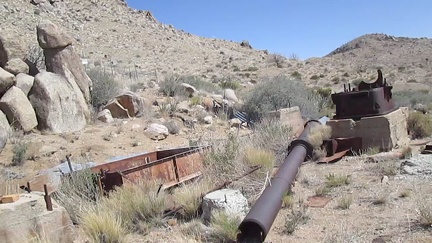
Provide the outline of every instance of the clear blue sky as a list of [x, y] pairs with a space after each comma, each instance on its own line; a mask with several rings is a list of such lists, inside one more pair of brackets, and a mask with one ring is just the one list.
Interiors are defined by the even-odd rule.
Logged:
[[432, 0], [285, 0], [145, 0], [126, 0], [129, 6], [136, 9], [150, 10], [156, 19], [165, 24], [171, 24], [176, 28], [199, 36], [219, 38], [236, 41], [248, 40], [253, 47], [289, 56], [294, 53], [302, 59], [323, 56], [345, 43], [363, 34], [376, 33], [383, 33], [396, 36], [417, 37], [432, 37]]

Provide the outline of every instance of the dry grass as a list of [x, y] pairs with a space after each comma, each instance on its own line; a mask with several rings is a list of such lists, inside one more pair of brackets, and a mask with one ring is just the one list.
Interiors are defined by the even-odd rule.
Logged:
[[211, 226], [213, 230], [212, 233], [212, 238], [216, 239], [215, 240], [214, 242], [235, 242], [238, 232], [238, 225], [240, 224], [241, 220], [240, 218], [231, 216], [226, 213], [227, 212], [221, 211], [217, 211], [213, 213], [211, 222]]
[[424, 113], [413, 111], [415, 112], [410, 112], [409, 115], [407, 122], [407, 128], [409, 133], [413, 139], [420, 138], [428, 137], [432, 135], [432, 122], [431, 118], [429, 114], [422, 114]]
[[420, 219], [420, 222], [423, 226], [428, 227], [432, 227], [432, 199], [423, 197], [424, 198], [420, 198], [417, 202], [417, 208]]
[[108, 209], [101, 206], [93, 206], [88, 208], [87, 208], [80, 218], [80, 226], [83, 231], [90, 241], [96, 243], [104, 242], [109, 243], [119, 243], [126, 242], [125, 236], [128, 235], [121, 217], [113, 210]]
[[379, 161], [374, 167], [373, 170], [377, 172], [377, 174], [381, 175], [390, 176], [394, 176], [398, 174], [399, 170], [399, 165], [397, 161], [391, 160], [381, 160], [383, 161]]
[[349, 185], [351, 181], [350, 176], [348, 175], [336, 175], [332, 173], [329, 173], [326, 177], [325, 185], [329, 188], [338, 187], [345, 185]]
[[310, 129], [309, 136], [308, 138], [311, 144], [314, 148], [317, 148], [321, 146], [323, 142], [324, 139], [329, 139], [331, 136], [332, 130], [331, 132], [331, 127], [326, 125], [318, 125], [320, 126], [316, 126]]
[[201, 242], [205, 238], [204, 233], [204, 226], [201, 221], [197, 219], [194, 219], [189, 222], [183, 225], [181, 225], [180, 233], [184, 236], [184, 238], [196, 240], [196, 241]]
[[345, 210], [350, 208], [351, 204], [353, 203], [353, 199], [352, 196], [345, 196], [341, 197], [338, 201], [338, 203], [337, 208]]
[[68, 212], [73, 222], [77, 223], [79, 220], [79, 216], [83, 211], [87, 207], [93, 204], [100, 199], [101, 193], [95, 183], [95, 178], [90, 170], [83, 170], [76, 173], [70, 174], [70, 177], [65, 177], [60, 185], [59, 189], [55, 192], [54, 197], [58, 203], [62, 205]]
[[291, 213], [287, 216], [284, 226], [284, 228], [283, 232], [287, 234], [293, 234], [296, 229], [299, 225], [304, 224], [309, 220], [309, 217], [307, 211], [308, 208], [304, 205], [300, 205], [297, 209], [291, 209]]
[[104, 205], [104, 208], [111, 210], [116, 213], [127, 226], [127, 227], [138, 231], [146, 231], [150, 226], [159, 226], [164, 210], [168, 207], [166, 197], [166, 193], [162, 190], [158, 192], [161, 185], [160, 181], [140, 181], [135, 184], [127, 183], [110, 194], [109, 198], [103, 198], [100, 204]]
[[261, 165], [262, 167], [265, 171], [269, 171], [273, 168], [275, 160], [275, 157], [274, 152], [258, 148], [248, 147], [243, 150], [244, 152], [243, 158], [244, 158], [246, 164], [252, 166], [254, 166]]
[[200, 180], [202, 181], [195, 182], [181, 186], [175, 189], [173, 196], [174, 201], [178, 206], [182, 206], [182, 216], [187, 219], [195, 218], [198, 214], [198, 210], [201, 206], [202, 198], [212, 187], [212, 182], [205, 180]]

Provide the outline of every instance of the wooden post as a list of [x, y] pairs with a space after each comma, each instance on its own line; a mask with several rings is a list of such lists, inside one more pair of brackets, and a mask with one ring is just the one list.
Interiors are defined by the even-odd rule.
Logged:
[[51, 198], [48, 192], [47, 186], [48, 185], [44, 184], [44, 191], [45, 193], [44, 197], [46, 204], [46, 206], [48, 211], [53, 211], [52, 203]]

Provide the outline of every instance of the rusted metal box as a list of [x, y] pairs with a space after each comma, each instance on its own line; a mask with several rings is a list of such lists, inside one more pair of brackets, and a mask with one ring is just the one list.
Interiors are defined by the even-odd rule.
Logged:
[[164, 184], [162, 185], [166, 188], [197, 177], [201, 175], [201, 171], [203, 164], [203, 151], [208, 147], [186, 147], [152, 152], [99, 165], [91, 168], [93, 172], [102, 174], [101, 179], [102, 185], [105, 191], [111, 191], [114, 187], [123, 185], [126, 181], [135, 182], [142, 180], [151, 180], [160, 179]]

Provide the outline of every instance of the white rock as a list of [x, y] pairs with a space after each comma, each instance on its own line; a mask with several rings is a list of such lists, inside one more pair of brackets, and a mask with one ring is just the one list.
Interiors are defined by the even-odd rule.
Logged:
[[209, 116], [204, 117], [203, 121], [207, 124], [212, 124], [213, 122], [213, 117], [209, 115]]
[[146, 128], [144, 132], [146, 136], [147, 136], [151, 139], [156, 140], [162, 140], [166, 138], [169, 134], [168, 128], [165, 126], [160, 124], [154, 123], [152, 123]]
[[230, 89], [225, 89], [224, 92], [224, 99], [226, 99], [233, 102], [238, 102], [238, 99], [236, 95], [234, 90]]
[[210, 222], [213, 210], [224, 210], [228, 215], [237, 216], [241, 218], [245, 217], [249, 209], [248, 202], [246, 198], [242, 194], [239, 190], [226, 189], [222, 189], [210, 193], [206, 195], [203, 199], [203, 206], [202, 204], [204, 222]]
[[102, 111], [98, 113], [97, 118], [99, 120], [106, 123], [110, 123], [114, 121], [114, 120], [111, 114], [110, 110], [106, 109], [102, 110]]

